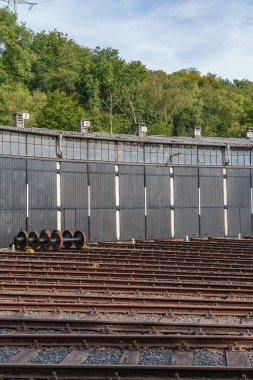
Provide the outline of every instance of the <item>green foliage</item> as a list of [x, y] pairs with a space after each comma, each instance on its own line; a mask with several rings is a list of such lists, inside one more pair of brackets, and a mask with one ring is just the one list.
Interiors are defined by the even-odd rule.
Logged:
[[46, 99], [46, 95], [41, 92], [37, 90], [31, 93], [26, 86], [20, 83], [14, 84], [4, 84], [0, 86], [0, 124], [5, 125], [12, 125], [12, 117], [13, 113], [18, 112], [24, 113], [27, 112], [30, 114], [30, 119], [26, 121], [25, 125], [29, 127], [37, 127], [37, 118]]
[[127, 62], [119, 56], [119, 52], [111, 48], [102, 49], [98, 47], [94, 50], [81, 46], [67, 36], [56, 30], [49, 32], [33, 33], [23, 24], [18, 23], [15, 15], [3, 7], [0, 11], [0, 123], [7, 125], [12, 123], [12, 112], [30, 112], [30, 119], [26, 125], [54, 129], [75, 130], [79, 119], [84, 117], [92, 121], [92, 131], [101, 131], [115, 133], [134, 133], [134, 124], [144, 122], [149, 127], [148, 134], [177, 135], [191, 136], [191, 130], [194, 125], [202, 125], [204, 136], [217, 136], [240, 137], [244, 135], [245, 129], [253, 124], [253, 82], [246, 80], [235, 80], [231, 82], [211, 73], [203, 75], [195, 68], [186, 69], [170, 74], [160, 71], [150, 71], [139, 61]]
[[37, 118], [38, 126], [42, 128], [56, 129], [67, 130], [75, 130], [77, 127], [79, 119], [86, 117], [85, 116], [83, 109], [79, 106], [77, 101], [72, 100], [72, 98], [68, 96], [63, 92], [57, 91], [51, 92], [53, 93], [48, 93], [46, 102], [42, 108], [40, 113]]
[[83, 62], [89, 54], [88, 50], [82, 48], [66, 36], [55, 30], [47, 34], [44, 32], [38, 34], [34, 36], [32, 48], [36, 58], [33, 63], [34, 80], [31, 83], [32, 88], [38, 88], [46, 92], [50, 92], [56, 90], [60, 90], [65, 92], [69, 95], [74, 95], [76, 92], [76, 88], [79, 81], [80, 72]]
[[0, 9], [0, 83], [5, 83], [18, 80], [27, 84], [33, 75], [31, 69], [34, 58], [34, 55], [31, 49], [32, 40], [33, 34], [22, 23], [21, 25], [17, 24], [17, 20], [15, 15], [7, 11], [7, 9]]

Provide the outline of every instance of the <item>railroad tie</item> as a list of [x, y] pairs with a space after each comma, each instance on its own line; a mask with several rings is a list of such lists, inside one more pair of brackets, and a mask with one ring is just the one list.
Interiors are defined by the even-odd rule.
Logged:
[[171, 358], [171, 365], [178, 366], [185, 366], [187, 367], [192, 366], [193, 362], [193, 352], [192, 350], [186, 351], [174, 351]]
[[251, 367], [250, 361], [248, 356], [247, 352], [241, 351], [226, 351], [226, 355], [227, 365], [229, 367]]
[[175, 321], [176, 320], [176, 316], [172, 314], [171, 315], [167, 315], [163, 316], [159, 319], [159, 322], [164, 323], [170, 323]]
[[241, 323], [243, 324], [252, 325], [253, 327], [253, 317], [252, 315], [248, 315], [250, 316], [242, 317]]
[[130, 364], [137, 365], [139, 361], [140, 355], [140, 351], [136, 350], [126, 350], [122, 355], [119, 361], [119, 364]]
[[73, 349], [64, 359], [61, 363], [62, 364], [70, 365], [75, 364], [75, 365], [82, 364], [85, 362], [90, 354], [90, 351], [88, 350], [79, 350]]
[[206, 315], [202, 317], [201, 317], [199, 321], [200, 324], [216, 324], [218, 320], [217, 316], [210, 315]]
[[25, 348], [23, 349], [8, 361], [8, 364], [21, 364], [19, 363], [25, 364], [29, 362], [38, 355], [41, 350], [42, 349], [27, 348]]

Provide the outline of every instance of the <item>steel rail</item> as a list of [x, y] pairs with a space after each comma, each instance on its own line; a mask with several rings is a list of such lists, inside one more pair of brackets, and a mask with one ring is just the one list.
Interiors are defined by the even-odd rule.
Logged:
[[[154, 333], [169, 334], [189, 334], [218, 335], [237, 335], [241, 334], [249, 335], [253, 335], [253, 320], [251, 324], [229, 324], [207, 323], [190, 323], [168, 322], [163, 322], [163, 317], [161, 317], [161, 321], [156, 322], [138, 321], [130, 319], [112, 321], [114, 320], [107, 321], [92, 319], [53, 319], [49, 318], [37, 319], [25, 319], [10, 317], [6, 318], [0, 318], [0, 328], [6, 328], [20, 330], [27, 333], [29, 330], [38, 329], [51, 329], [63, 332], [70, 333], [74, 330], [82, 330], [95, 331], [99, 333], [122, 332]], [[173, 320], [173, 316], [171, 316], [171, 320]]]
[[[231, 243], [227, 242], [227, 243], [218, 244], [213, 242], [208, 244], [207, 242], [203, 243], [190, 241], [191, 242], [186, 242], [186, 241], [175, 244], [173, 241], [169, 241], [166, 243], [162, 244], [159, 242], [155, 242], [151, 243], [145, 242], [141, 244], [137, 241], [129, 243], [114, 243], [110, 244], [102, 243], [92, 243], [87, 245], [86, 248], [95, 249], [93, 250], [100, 249], [119, 249], [117, 250], [126, 249], [132, 249], [134, 247], [140, 250], [146, 249], [167, 250], [171, 249], [180, 250], [199, 250], [221, 250], [225, 251], [236, 250], [239, 252], [244, 249], [249, 250], [253, 246], [252, 241], [248, 241]], [[79, 251], [76, 248], [75, 251]]]
[[38, 364], [11, 364], [11, 366], [7, 364], [1, 364], [0, 369], [0, 373], [6, 379], [19, 379], [30, 378], [34, 379], [63, 380], [69, 379], [82, 380], [139, 380], [143, 379], [148, 380], [156, 380], [160, 379], [173, 380], [201, 380], [205, 379], [226, 380], [253, 380], [253, 367], [247, 367], [242, 368], [234, 367], [222, 367], [218, 366], [214, 367], [170, 366], [161, 366], [121, 365], [89, 365], [85, 364], [81, 365], [53, 364], [44, 365]]
[[69, 285], [65, 286], [57, 284], [50, 285], [46, 284], [38, 284], [34, 286], [30, 283], [22, 283], [20, 284], [16, 283], [12, 285], [0, 286], [3, 295], [10, 294], [11, 291], [16, 291], [18, 296], [30, 291], [51, 292], [50, 295], [55, 294], [59, 294], [67, 292], [70, 294], [74, 293], [81, 294], [88, 292], [95, 292], [98, 294], [113, 294], [120, 292], [130, 295], [140, 295], [138, 296], [150, 295], [154, 296], [165, 295], [168, 297], [170, 295], [177, 295], [186, 296], [195, 294], [199, 297], [218, 297], [222, 299], [230, 298], [234, 299], [238, 296], [253, 296], [253, 290], [251, 291], [234, 289], [221, 291], [217, 290], [218, 291], [203, 288], [193, 287], [184, 288], [180, 287], [153, 287], [152, 289], [149, 287], [135, 287], [131, 286], [127, 287], [121, 286], [112, 286], [108, 284], [106, 289], [99, 284], [89, 285], [83, 285], [81, 288], [80, 285]]
[[65, 290], [74, 287], [79, 288], [81, 292], [88, 289], [115, 289], [120, 290], [124, 289], [140, 291], [143, 289], [150, 291], [162, 291], [171, 290], [176, 291], [178, 290], [183, 291], [187, 289], [197, 291], [203, 291], [203, 290], [224, 292], [224, 295], [238, 292], [252, 292], [253, 288], [253, 283], [238, 283], [204, 281], [196, 278], [195, 281], [183, 281], [178, 278], [173, 281], [158, 281], [157, 278], [150, 278], [149, 280], [145, 280], [132, 278], [133, 279], [103, 278], [97, 279], [96, 276], [88, 276], [85, 278], [53, 277], [49, 272], [45, 272], [45, 276], [37, 277], [33, 276], [32, 277], [28, 271], [26, 278], [22, 277], [18, 277], [14, 278], [9, 276], [0, 279], [0, 290], [5, 286], [18, 287], [22, 286], [25, 289], [35, 287], [39, 289], [49, 286], [53, 289], [61, 287]]
[[207, 242], [203, 244], [198, 242], [182, 242], [179, 244], [174, 244], [171, 240], [166, 244], [162, 244], [158, 242], [154, 243], [148, 243], [148, 242], [140, 244], [138, 242], [125, 244], [121, 243], [115, 244], [111, 244], [99, 243], [98, 245], [92, 244], [89, 245], [89, 248], [94, 250], [103, 249], [119, 249], [117, 250], [131, 249], [135, 248], [141, 250], [147, 249], [152, 250], [152, 249], [159, 250], [178, 250], [178, 251], [182, 250], [186, 251], [187, 250], [191, 251], [195, 250], [202, 251], [216, 251], [218, 250], [224, 252], [236, 251], [239, 252], [246, 251], [250, 252], [250, 249], [253, 245], [252, 240], [250, 243], [246, 241], [242, 243], [237, 241], [232, 244], [227, 242], [218, 244], [213, 242], [208, 244]]
[[[234, 258], [239, 257], [237, 258], [245, 257], [249, 259], [252, 257], [252, 249], [243, 249], [238, 252], [238, 251], [234, 249], [227, 251], [217, 249], [213, 250], [209, 250], [207, 249], [203, 250], [189, 249], [180, 250], [174, 249], [162, 249], [164, 250], [154, 248], [150, 249], [139, 249], [133, 246], [129, 248], [96, 248], [80, 251], [73, 250], [69, 251], [64, 250], [60, 252], [50, 251], [41, 251], [37, 250], [36, 252], [40, 257], [44, 256], [59, 257], [72, 258], [70, 257], [78, 258], [82, 258], [88, 255], [117, 255], [126, 256], [133, 253], [140, 257], [143, 257], [155, 255], [162, 258], [168, 257], [172, 257], [176, 255], [181, 256], [187, 255], [190, 257], [201, 257], [205, 258], [212, 257], [230, 258], [228, 257]], [[11, 253], [12, 256], [21, 257], [27, 253], [25, 251], [11, 252], [4, 252], [0, 251], [0, 257], [7, 258]]]
[[239, 270], [245, 270], [252, 271], [252, 259], [242, 263], [241, 261], [232, 259], [226, 260], [205, 260], [199, 258], [195, 260], [188, 260], [187, 257], [181, 258], [177, 257], [173, 257], [173, 260], [167, 259], [163, 261], [157, 258], [148, 258], [146, 259], [142, 258], [137, 260], [135, 256], [129, 257], [113, 257], [111, 258], [107, 257], [103, 258], [100, 256], [96, 256], [92, 258], [85, 257], [82, 261], [78, 261], [73, 258], [72, 260], [64, 260], [63, 258], [59, 257], [53, 260], [52, 257], [47, 257], [48, 260], [43, 259], [42, 257], [34, 259], [35, 256], [30, 256], [26, 255], [22, 261], [20, 258], [5, 260], [0, 260], [0, 265], [8, 267], [16, 267], [18, 263], [24, 267], [36, 267], [40, 268], [50, 263], [59, 267], [63, 268], [67, 266], [73, 267], [77, 266], [84, 267], [95, 262], [103, 264], [105, 266], [117, 267], [121, 265], [131, 268], [134, 266], [144, 264], [148, 268], [153, 266], [156, 267], [163, 266], [161, 267], [182, 268], [188, 267], [195, 268], [197, 267], [202, 268], [223, 268], [229, 270], [233, 270], [239, 268]]
[[[230, 258], [236, 258], [240, 259], [244, 257], [248, 259], [252, 258], [252, 249], [247, 254], [247, 250], [242, 250], [241, 252], [231, 251], [226, 253], [218, 250], [212, 251], [207, 250], [203, 251], [189, 250], [157, 250], [153, 249], [149, 250], [140, 250], [136, 248], [128, 249], [112, 249], [104, 248], [102, 249], [98, 249], [79, 251], [74, 250], [57, 252], [51, 251], [36, 251], [36, 255], [33, 257], [45, 257], [59, 258], [61, 257], [66, 259], [68, 258], [81, 259], [87, 256], [94, 256], [101, 255], [110, 257], [113, 256], [117, 256], [126, 257], [134, 253], [136, 257], [146, 258], [154, 256], [163, 259], [178, 256], [182, 257], [186, 255], [187, 257], [192, 258], [197, 258], [202, 257], [206, 259], [210, 258], [219, 258], [223, 259]], [[16, 258], [25, 257], [26, 253], [25, 251], [11, 252], [0, 252], [0, 257], [5, 259], [11, 256]]]
[[[143, 279], [147, 278], [147, 273], [145, 271], [137, 270], [129, 272], [119, 271], [115, 270], [111, 271], [103, 271], [98, 268], [93, 269], [81, 272], [75, 271], [71, 277], [68, 272], [56, 271], [33, 271], [29, 272], [29, 278], [42, 278], [46, 276], [51, 277], [57, 279], [63, 279], [70, 278], [73, 280], [81, 280], [85, 276], [89, 276], [91, 275], [99, 280], [100, 279], [104, 279], [105, 276], [111, 279], [120, 279], [128, 281]], [[180, 280], [187, 281], [193, 281], [197, 279], [200, 281], [208, 281], [212, 280], [216, 282], [220, 280], [224, 281], [227, 280], [231, 283], [242, 284], [249, 284], [252, 280], [253, 276], [249, 275], [243, 275], [241, 274], [232, 276], [227, 274], [219, 273], [215, 275], [203, 273], [198, 273], [196, 267], [196, 271], [191, 274], [183, 272], [167, 273], [163, 274], [159, 272], [151, 271], [149, 278], [150, 281], [158, 281], [165, 282], [169, 280], [180, 281]], [[0, 281], [5, 279], [9, 277], [16, 279], [23, 277], [27, 275], [27, 271], [7, 271], [5, 276], [0, 274]], [[35, 276], [37, 273], [37, 277]]]
[[[116, 269], [118, 268], [130, 271], [133, 268], [137, 269], [136, 264], [142, 265], [142, 269], [146, 272], [165, 273], [175, 272], [175, 270], [180, 273], [192, 273], [193, 269], [198, 271], [199, 274], [209, 272], [219, 273], [234, 274], [239, 273], [240, 275], [245, 274], [249, 275], [253, 273], [253, 265], [243, 267], [236, 265], [236, 263], [224, 265], [215, 264], [209, 265], [200, 264], [197, 268], [195, 264], [191, 264], [183, 265], [179, 263], [171, 264], [153, 263], [147, 264], [145, 261], [136, 263], [131, 263], [123, 261], [116, 263], [114, 262], [110, 263], [100, 260], [96, 260], [100, 270]], [[43, 261], [40, 266], [38, 263], [27, 262], [23, 263], [17, 261], [11, 265], [7, 265], [3, 262], [0, 262], [0, 265], [4, 266], [4, 268], [0, 268], [0, 272], [3, 273], [11, 270], [13, 271], [32, 270], [40, 271], [43, 270], [44, 272], [48, 265]], [[50, 261], [51, 267], [59, 271], [63, 271], [67, 270], [70, 274], [75, 271], [82, 272], [83, 269], [91, 269], [95, 261], [75, 263], [71, 262], [61, 265], [57, 262]]]
[[[84, 257], [89, 256], [93, 257], [94, 256], [102, 255], [110, 257], [113, 256], [123, 257], [124, 256], [126, 257], [134, 253], [136, 254], [136, 257], [146, 258], [150, 257], [155, 256], [159, 258], [164, 259], [177, 256], [183, 257], [185, 255], [190, 258], [196, 258], [202, 257], [206, 259], [212, 259], [220, 256], [221, 259], [225, 259], [230, 258], [236, 259], [236, 258], [240, 259], [244, 258], [250, 260], [252, 256], [251, 250], [247, 255], [245, 250], [239, 253], [234, 252], [230, 252], [226, 254], [219, 251], [207, 251], [199, 252], [195, 250], [193, 251], [180, 251], [172, 250], [168, 251], [154, 250], [155, 249], [142, 251], [136, 249], [121, 250], [112, 249], [94, 250], [84, 251], [82, 252], [78, 251], [78, 252], [72, 251], [68, 253], [64, 251], [58, 252], [48, 251], [36, 251], [37, 256], [44, 257], [50, 256], [55, 258], [55, 257], [59, 256], [67, 258], [72, 258], [81, 259]], [[19, 252], [19, 256], [25, 256], [26, 252]], [[1, 256], [4, 258], [8, 257], [7, 255]]]
[[235, 348], [246, 349], [253, 349], [253, 335], [249, 336], [231, 335], [213, 335], [165, 334], [156, 333], [155, 335], [149, 334], [99, 334], [75, 334], [71, 333], [67, 334], [40, 334], [10, 333], [10, 334], [0, 334], [0, 346], [26, 346], [39, 348], [40, 347], [56, 347], [60, 346], [69, 347], [78, 347], [86, 349], [93, 347], [115, 347], [132, 349], [136, 348], [139, 349], [143, 347], [163, 347], [177, 349], [191, 349], [208, 348], [231, 349]]
[[101, 284], [101, 282], [96, 282], [87, 284], [83, 283], [70, 284], [48, 281], [45, 283], [39, 283], [38, 281], [32, 282], [23, 281], [21, 282], [7, 282], [0, 284], [0, 291], [17, 291], [28, 292], [33, 290], [38, 291], [48, 291], [61, 293], [66, 291], [71, 292], [83, 293], [88, 291], [94, 291], [98, 293], [106, 294], [115, 292], [119, 292], [132, 294], [135, 293], [140, 295], [151, 294], [167, 294], [165, 295], [174, 294], [182, 295], [189, 294], [196, 294], [199, 296], [219, 296], [224, 298], [227, 297], [234, 297], [238, 295], [243, 296], [253, 296], [253, 285], [252, 289], [229, 286], [230, 288], [226, 285], [222, 284], [215, 289], [213, 284], [211, 288], [209, 284], [197, 284], [196, 286], [192, 283], [179, 284], [175, 286], [161, 286], [154, 283], [152, 287], [139, 284], [133, 285], [117, 285], [112, 282], [108, 282]]
[[92, 295], [88, 294], [59, 294], [53, 293], [39, 294], [35, 294], [31, 292], [27, 292], [25, 293], [0, 293], [0, 302], [3, 304], [10, 302], [25, 302], [33, 300], [37, 302], [52, 302], [57, 304], [61, 302], [62, 304], [69, 303], [71, 304], [76, 303], [89, 303], [91, 304], [99, 302], [102, 304], [114, 304], [129, 303], [129, 305], [134, 306], [142, 303], [148, 306], [155, 304], [164, 307], [164, 303], [167, 308], [174, 307], [175, 305], [194, 305], [199, 306], [203, 305], [228, 307], [229, 306], [234, 307], [251, 308], [253, 304], [253, 299], [246, 300], [234, 299], [218, 299], [198, 297], [180, 298], [169, 298], [168, 296], [160, 297], [158, 296], [154, 297], [145, 297], [141, 295], [124, 295], [116, 294], [112, 295], [108, 294], [100, 294], [96, 293]]
[[53, 311], [57, 310], [60, 312], [84, 312], [123, 313], [133, 312], [144, 313], [162, 314], [168, 312], [172, 312], [178, 314], [193, 314], [202, 315], [211, 312], [216, 315], [223, 315], [244, 316], [252, 314], [252, 304], [248, 307], [236, 306], [221, 306], [205, 304], [199, 305], [185, 304], [178, 302], [168, 304], [142, 303], [117, 303], [115, 302], [102, 304], [101, 302], [88, 303], [60, 302], [54, 302], [46, 300], [42, 301], [35, 300], [27, 301], [21, 301], [17, 302], [12, 300], [7, 301], [2, 301], [0, 305], [0, 311]]
[[[201, 271], [197, 268], [194, 270], [183, 271], [177, 270], [155, 270], [151, 269], [149, 270], [143, 265], [143, 269], [134, 267], [136, 268], [132, 270], [123, 269], [124, 267], [118, 269], [116, 268], [104, 268], [97, 263], [93, 268], [91, 264], [89, 269], [82, 270], [76, 268], [72, 268], [64, 270], [59, 269], [58, 267], [50, 266], [55, 276], [70, 277], [75, 278], [78, 276], [85, 276], [94, 274], [98, 277], [109, 276], [116, 276], [118, 278], [128, 278], [133, 275], [136, 279], [141, 278], [147, 278], [148, 276], [163, 280], [178, 278], [193, 280], [199, 277], [202, 281], [208, 279], [217, 281], [220, 277], [223, 280], [227, 279], [232, 282], [240, 281], [247, 282], [251, 281], [253, 279], [253, 275], [246, 272], [239, 271], [236, 273], [230, 273], [217, 270]], [[31, 268], [23, 269], [17, 267], [17, 269], [6, 269], [4, 268], [0, 269], [0, 280], [7, 276], [15, 277], [19, 277], [22, 275], [26, 275], [28, 270], [30, 271], [28, 272], [39, 277], [47, 271], [48, 271], [48, 266], [41, 270]]]

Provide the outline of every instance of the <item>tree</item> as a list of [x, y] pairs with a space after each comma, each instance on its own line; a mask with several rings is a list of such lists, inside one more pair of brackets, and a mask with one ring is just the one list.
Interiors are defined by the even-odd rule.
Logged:
[[16, 15], [9, 12], [6, 8], [1, 8], [0, 11], [0, 84], [19, 81], [28, 84], [32, 77], [32, 64], [35, 58], [31, 48], [33, 33], [26, 28], [24, 24], [18, 24]]
[[12, 115], [17, 112], [26, 113], [30, 113], [30, 119], [26, 121], [26, 126], [35, 127], [37, 126], [36, 120], [46, 99], [46, 95], [39, 91], [30, 92], [26, 86], [20, 83], [12, 84], [5, 84], [0, 87], [0, 123], [3, 125], [12, 125]]
[[161, 125], [164, 132], [165, 131], [164, 126], [167, 126], [166, 135], [191, 135], [191, 132], [193, 125], [202, 123], [201, 117], [202, 103], [198, 81], [196, 79], [194, 74], [194, 81], [184, 71], [168, 75], [162, 72], [157, 72], [151, 73], [150, 79], [146, 86], [146, 97], [148, 97], [148, 102], [145, 107], [153, 110], [153, 114], [156, 115], [156, 124], [159, 130]]
[[54, 91], [56, 92], [48, 93], [46, 102], [37, 118], [37, 123], [40, 128], [44, 128], [66, 130], [76, 130], [78, 123], [80, 119], [85, 118], [85, 113], [83, 109], [79, 106], [78, 102], [73, 100], [63, 92], [59, 91]]
[[196, 124], [202, 125], [204, 136], [216, 136], [239, 137], [244, 135], [245, 129], [253, 124], [253, 83], [247, 79], [230, 81], [211, 73], [203, 75], [195, 68], [186, 69], [170, 74], [160, 71], [150, 71], [139, 61], [127, 62], [119, 56], [119, 51], [112, 48], [97, 48], [93, 50], [81, 46], [64, 34], [56, 30], [49, 32], [33, 33], [23, 24], [19, 24], [15, 15], [6, 9], [0, 9], [0, 118], [2, 124], [11, 124], [12, 112], [30, 112], [31, 118], [26, 125], [39, 126], [75, 130], [78, 119], [85, 116], [92, 122], [92, 130], [115, 133], [133, 133], [135, 124], [145, 122], [149, 128], [149, 133], [171, 135], [191, 135], [191, 129]]
[[48, 33], [43, 32], [35, 35], [32, 46], [33, 51], [37, 58], [33, 63], [33, 71], [35, 75], [32, 84], [32, 88], [39, 88], [46, 92], [51, 92], [55, 90], [63, 91], [69, 95], [76, 95], [80, 75], [80, 71], [82, 66], [82, 62], [90, 54], [88, 49], [82, 48], [66, 35], [55, 30]]
[[82, 94], [82, 99], [86, 104], [93, 117], [97, 118], [99, 123], [100, 116], [102, 116], [105, 130], [106, 129], [106, 125], [109, 121], [109, 128], [110, 133], [114, 133], [114, 116], [118, 109], [118, 105], [121, 99], [120, 93], [121, 91], [123, 74], [126, 63], [118, 56], [118, 51], [110, 48], [104, 49], [97, 47], [93, 52], [93, 56], [88, 64], [84, 65], [82, 72], [82, 76], [80, 89]]
[[145, 117], [144, 95], [144, 90], [143, 86], [145, 82], [148, 72], [144, 65], [139, 61], [132, 61], [125, 67], [124, 74], [123, 78], [124, 78], [121, 89], [122, 95], [122, 101], [121, 105], [123, 114], [128, 116], [131, 120], [131, 124], [134, 125], [141, 122], [146, 122]]
[[247, 98], [235, 92], [229, 88], [214, 88], [210, 85], [206, 85], [201, 90], [203, 102], [203, 112], [202, 114], [204, 134], [207, 136], [240, 137], [244, 134], [247, 115], [247, 104], [248, 106]]

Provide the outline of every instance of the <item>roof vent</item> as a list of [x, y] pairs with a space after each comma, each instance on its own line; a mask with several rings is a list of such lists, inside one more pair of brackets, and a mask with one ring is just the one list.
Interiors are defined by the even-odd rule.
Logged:
[[253, 127], [251, 127], [247, 129], [246, 137], [250, 140], [253, 140]]
[[147, 131], [147, 127], [145, 123], [140, 123], [136, 125], [136, 136], [140, 136], [141, 137], [146, 136]]
[[29, 114], [27, 113], [14, 113], [13, 116], [13, 126], [17, 128], [24, 128], [24, 120], [28, 120], [29, 118]]
[[78, 127], [78, 132], [80, 132], [82, 134], [86, 134], [90, 131], [88, 131], [90, 126], [90, 121], [81, 119], [79, 122]]
[[195, 138], [201, 138], [201, 126], [193, 126], [192, 131], [192, 137]]

